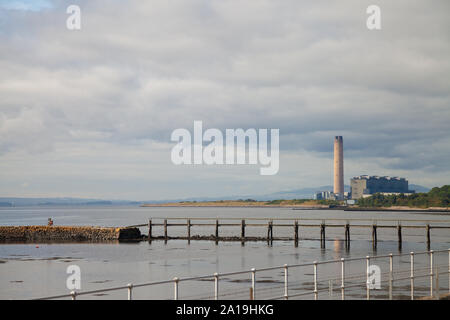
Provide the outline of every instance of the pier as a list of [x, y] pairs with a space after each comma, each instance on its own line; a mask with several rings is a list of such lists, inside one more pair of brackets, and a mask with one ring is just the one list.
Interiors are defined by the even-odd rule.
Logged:
[[[431, 229], [450, 229], [450, 220], [429, 220], [365, 219], [324, 219], [302, 218], [221, 218], [177, 217], [166, 218], [155, 217], [148, 220], [149, 223], [130, 226], [130, 227], [148, 227], [147, 241], [160, 240], [187, 240], [231, 241], [265, 241], [270, 242], [281, 240], [293, 241], [296, 246], [302, 238], [302, 229], [317, 229], [319, 238], [307, 239], [312, 240], [316, 239], [320, 240], [321, 246], [325, 247], [327, 230], [341, 228], [346, 247], [350, 247], [351, 237], [351, 231], [355, 229], [367, 229], [369, 238], [372, 242], [373, 248], [376, 249], [379, 239], [378, 235], [380, 229], [392, 229], [396, 237], [400, 249], [403, 241], [402, 231], [406, 229], [422, 230], [429, 250], [431, 243]], [[214, 233], [209, 235], [201, 234], [193, 235], [191, 231], [192, 227], [213, 227]], [[245, 233], [249, 228], [259, 228], [266, 236], [249, 236]], [[185, 235], [169, 235], [169, 227], [185, 228]], [[236, 228], [235, 235], [221, 236], [220, 231], [226, 228]], [[283, 228], [283, 236], [274, 236], [274, 228]], [[155, 235], [156, 228], [162, 229], [162, 235]]]
[[113, 241], [140, 240], [142, 237], [139, 229], [130, 227], [121, 228], [105, 227], [77, 226], [0, 226], [0, 242], [72, 242], [95, 241]]

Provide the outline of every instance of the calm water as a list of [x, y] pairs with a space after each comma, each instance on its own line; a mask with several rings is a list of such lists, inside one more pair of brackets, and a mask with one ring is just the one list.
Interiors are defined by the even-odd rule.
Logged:
[[[327, 241], [325, 250], [320, 247], [318, 228], [299, 228], [301, 240], [296, 248], [292, 241], [277, 241], [271, 246], [264, 242], [249, 242], [245, 244], [230, 242], [190, 241], [173, 240], [166, 243], [162, 241], [131, 243], [115, 243], [91, 244], [87, 243], [63, 244], [0, 244], [0, 299], [22, 299], [67, 293], [66, 282], [66, 267], [72, 264], [80, 265], [82, 273], [82, 290], [86, 290], [167, 279], [248, 269], [333, 259], [399, 252], [395, 229], [379, 229], [377, 252], [373, 251], [370, 239], [370, 229], [352, 228], [351, 232], [352, 240], [350, 250], [345, 249], [342, 241], [344, 232], [339, 228], [327, 228]], [[244, 218], [269, 217], [273, 218], [362, 219], [393, 219], [438, 220], [443, 224], [450, 224], [450, 216], [410, 213], [351, 212], [322, 210], [296, 210], [280, 208], [150, 208], [128, 207], [81, 207], [17, 208], [0, 209], [0, 225], [45, 225], [50, 216], [57, 225], [123, 226], [146, 223], [150, 217], [229, 217]], [[180, 298], [207, 298], [210, 294], [214, 284], [206, 280], [180, 284]], [[424, 229], [403, 229], [403, 253], [426, 250]], [[235, 278], [224, 279], [220, 290], [225, 294], [244, 286], [241, 296], [237, 295], [224, 296], [223, 298], [248, 298], [245, 284], [249, 277], [240, 276]], [[137, 289], [134, 298], [171, 298], [173, 287], [167, 285], [158, 287]], [[446, 249], [450, 247], [450, 229], [432, 230], [432, 249]], [[258, 275], [259, 287], [281, 287], [282, 273], [277, 271]], [[290, 282], [305, 286], [310, 285], [312, 269], [290, 273]], [[214, 234], [214, 227], [193, 227], [192, 234]], [[274, 228], [274, 236], [292, 236], [293, 228]], [[127, 292], [123, 291], [88, 298], [125, 298]], [[239, 228], [229, 228], [221, 230], [221, 235], [239, 235]], [[265, 234], [265, 230], [249, 227], [246, 233], [248, 236]], [[170, 227], [169, 234], [185, 235], [185, 227]], [[349, 266], [348, 273], [364, 271], [364, 263]], [[409, 257], [396, 259], [395, 264], [407, 269]], [[331, 267], [324, 273], [338, 275], [340, 268]], [[417, 267], [426, 266], [427, 259], [417, 259]], [[399, 295], [407, 289], [398, 284]], [[384, 260], [377, 262], [384, 268], [388, 262]], [[449, 256], [436, 257], [444, 263]], [[162, 230], [155, 227], [154, 234], [162, 234]], [[142, 228], [142, 233], [147, 233], [146, 228]], [[260, 298], [264, 297], [260, 289]], [[420, 292], [420, 281], [417, 285]], [[425, 291], [426, 281], [423, 285]]]

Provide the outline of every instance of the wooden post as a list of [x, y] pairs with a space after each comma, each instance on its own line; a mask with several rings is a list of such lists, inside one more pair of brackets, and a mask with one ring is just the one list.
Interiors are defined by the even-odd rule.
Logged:
[[151, 242], [152, 236], [152, 221], [153, 220], [149, 219], [148, 228], [149, 228], [148, 235], [148, 241]]
[[189, 218], [187, 221], [187, 234], [188, 240], [190, 243], [191, 235], [191, 221]]
[[167, 219], [165, 219], [164, 222], [164, 235], [166, 241], [168, 239], [167, 228]]
[[270, 220], [268, 223], [267, 238], [268, 243], [269, 241], [272, 242], [273, 240], [273, 221]]
[[349, 247], [350, 245], [350, 226], [348, 222], [345, 226], [345, 238], [346, 246]]
[[326, 239], [325, 232], [325, 223], [322, 222], [321, 226], [319, 227], [321, 227], [320, 236], [321, 243], [321, 247], [325, 247], [325, 237]]
[[372, 240], [373, 248], [374, 250], [377, 246], [377, 226], [374, 224], [372, 227]]
[[321, 224], [320, 227], [320, 241], [322, 244], [323, 238], [323, 224]]
[[428, 223], [426, 226], [426, 230], [427, 246], [427, 250], [430, 250], [431, 241], [430, 232], [430, 227]]
[[398, 224], [397, 228], [398, 236], [398, 247], [401, 248], [402, 246], [402, 229], [401, 224]]
[[241, 223], [241, 240], [244, 241], [245, 241], [245, 220], [242, 220]]
[[216, 223], [215, 230], [215, 234], [216, 242], [218, 241], [219, 237], [219, 221], [217, 218]]
[[270, 224], [270, 241], [273, 242], [273, 222], [271, 219]]
[[297, 244], [298, 242], [298, 222], [296, 219], [294, 222], [294, 240]]

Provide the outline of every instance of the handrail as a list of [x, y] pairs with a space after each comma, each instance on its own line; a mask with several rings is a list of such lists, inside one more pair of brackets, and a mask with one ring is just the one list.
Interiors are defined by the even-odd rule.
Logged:
[[[35, 300], [43, 300], [65, 298], [71, 297], [75, 301], [76, 296], [92, 294], [127, 289], [129, 292], [129, 298], [131, 301], [131, 292], [133, 288], [157, 285], [170, 283], [175, 284], [175, 297], [178, 298], [178, 283], [188, 281], [206, 279], [216, 279], [217, 282], [221, 277], [228, 276], [246, 274], [251, 274], [253, 286], [255, 282], [255, 275], [259, 272], [284, 269], [285, 271], [285, 281], [287, 287], [287, 269], [301, 267], [314, 266], [315, 274], [315, 283], [317, 280], [317, 266], [320, 265], [334, 263], [339, 263], [344, 264], [345, 262], [358, 261], [387, 258], [422, 255], [425, 254], [429, 254], [431, 258], [430, 269], [430, 273], [425, 275], [409, 276], [404, 279], [412, 279], [415, 277], [424, 277], [428, 276], [433, 277], [433, 254], [438, 253], [448, 252], [449, 256], [449, 262], [448, 271], [450, 275], [450, 247], [449, 249], [439, 250], [431, 250], [427, 251], [393, 254], [382, 255], [351, 258], [319, 261], [297, 264], [268, 267], [256, 269], [236, 271], [232, 272], [218, 273], [211, 275], [206, 275], [181, 278], [175, 278], [171, 280], [156, 281], [137, 284], [130, 284], [122, 286], [101, 289], [77, 292], [73, 291], [69, 294], [50, 296], [34, 299]], [[392, 270], [388, 273], [391, 275], [400, 271], [393, 272]], [[308, 294], [317, 293], [317, 288], [311, 293]], [[342, 285], [342, 289], [350, 287]], [[296, 295], [287, 295], [290, 297], [294, 297]], [[216, 286], [214, 290], [218, 290], [218, 286]], [[215, 295], [217, 297], [218, 293], [217, 291]]]

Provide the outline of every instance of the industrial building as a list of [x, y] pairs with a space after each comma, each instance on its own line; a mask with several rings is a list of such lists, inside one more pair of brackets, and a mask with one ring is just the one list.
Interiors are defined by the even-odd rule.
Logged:
[[334, 196], [333, 192], [329, 191], [319, 191], [314, 194], [314, 199], [317, 200], [327, 200], [334, 199]]
[[[342, 196], [338, 199], [338, 197], [334, 192], [330, 191], [318, 191], [314, 194], [313, 199], [317, 200], [342, 200]], [[348, 192], [344, 192], [343, 194], [343, 198], [346, 199], [348, 198], [349, 194]]]
[[354, 177], [350, 180], [351, 192], [351, 199], [357, 199], [369, 196], [376, 193], [393, 194], [401, 194], [399, 193], [407, 194], [414, 193], [414, 191], [409, 190], [408, 181], [404, 178], [384, 176], [376, 176], [363, 175]]
[[408, 182], [405, 178], [384, 176], [374, 176], [364, 175], [353, 177], [350, 181], [350, 192], [344, 192], [344, 167], [343, 144], [343, 136], [334, 136], [334, 182], [333, 191], [317, 191], [314, 195], [314, 199], [319, 200], [335, 200], [358, 199], [371, 196], [376, 193], [391, 194], [400, 194], [402, 193], [406, 195], [414, 193], [414, 191], [409, 189]]

